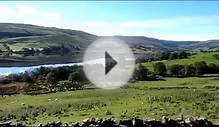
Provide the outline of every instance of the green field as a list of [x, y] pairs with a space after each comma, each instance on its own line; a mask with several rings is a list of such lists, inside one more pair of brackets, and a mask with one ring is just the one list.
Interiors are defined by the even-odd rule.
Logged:
[[163, 115], [172, 118], [179, 118], [182, 113], [186, 117], [190, 117], [192, 116], [197, 117], [202, 116], [207, 118], [216, 123], [219, 123], [219, 77], [203, 78], [196, 78], [165, 78], [165, 81], [146, 81], [131, 83], [127, 84], [125, 88], [121, 89], [111, 90], [96, 89], [92, 90], [83, 90], [63, 92], [48, 94], [31, 96], [22, 94], [18, 95], [0, 97], [0, 116], [10, 118], [12, 122], [23, 121], [27, 124], [36, 125], [34, 124], [56, 121], [68, 122], [81, 121], [84, 119], [93, 117], [98, 118], [123, 118], [121, 119], [130, 118], [152, 118], [161, 119]]
[[150, 70], [153, 71], [153, 64], [157, 62], [162, 62], [166, 64], [168, 66], [175, 64], [186, 65], [193, 64], [194, 62], [205, 61], [206, 63], [210, 63], [219, 64], [219, 60], [214, 57], [213, 55], [215, 54], [219, 54], [218, 52], [213, 52], [209, 53], [201, 53], [196, 55], [192, 55], [189, 59], [183, 59], [167, 60], [157, 61], [151, 62], [147, 62], [143, 64]]

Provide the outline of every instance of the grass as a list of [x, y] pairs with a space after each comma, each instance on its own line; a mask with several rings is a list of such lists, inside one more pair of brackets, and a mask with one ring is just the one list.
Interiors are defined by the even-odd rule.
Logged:
[[186, 87], [195, 89], [199, 89], [206, 88], [208, 86], [219, 86], [219, 78], [217, 77], [205, 78], [193, 77], [190, 77], [186, 78], [165, 78], [165, 79], [163, 82], [162, 80], [158, 81], [140, 81], [135, 83], [131, 83], [130, 82], [129, 87], [140, 89], [148, 89], [157, 88], [166, 87], [164, 88], [179, 87], [177, 88]]
[[[204, 61], [208, 63], [212, 63], [219, 64], [219, 60], [214, 57], [213, 55], [215, 54], [219, 54], [218, 52], [213, 52], [209, 53], [202, 53], [195, 55], [191, 56], [191, 58], [187, 59], [183, 59], [167, 60], [163, 60], [158, 62], [162, 62], [164, 63], [168, 66], [170, 66], [174, 64], [178, 64], [185, 65], [193, 64], [195, 62]], [[147, 62], [143, 64], [150, 70], [153, 71], [153, 64], [157, 62], [159, 61], [157, 61], [155, 62]]]
[[182, 114], [187, 117], [194, 116], [203, 116], [214, 122], [219, 122], [219, 78], [215, 77], [209, 78], [166, 78], [165, 81], [146, 81], [131, 83], [129, 83], [125, 89], [108, 90], [99, 89], [62, 92], [33, 96], [20, 94], [20, 95], [0, 97], [0, 114], [1, 118], [6, 117], [11, 118], [12, 122], [21, 121], [27, 124], [32, 125], [54, 121], [60, 121], [69, 123], [76, 121], [80, 121], [84, 119], [93, 117], [98, 118], [123, 118], [121, 119], [130, 118], [152, 118], [161, 119], [163, 115], [172, 118], [179, 118], [181, 113]]

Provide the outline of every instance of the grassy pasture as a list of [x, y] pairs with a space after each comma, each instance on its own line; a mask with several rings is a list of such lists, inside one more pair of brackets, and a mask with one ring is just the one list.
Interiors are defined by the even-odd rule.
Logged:
[[2, 121], [6, 120], [6, 117], [12, 119], [10, 121], [16, 122], [17, 121], [22, 121], [30, 125], [55, 121], [69, 122], [80, 121], [86, 118], [94, 117], [97, 118], [107, 118], [111, 117], [116, 118], [133, 118], [137, 117], [142, 118], [152, 118], [161, 119], [163, 115], [172, 118], [178, 118], [182, 113], [185, 117], [196, 116], [204, 116], [214, 122], [219, 122], [219, 78], [215, 77], [209, 78], [166, 78], [165, 81], [145, 81], [132, 83], [128, 83], [126, 88], [122, 89], [110, 90], [97, 89], [93, 90], [85, 90], [62, 92], [40, 95], [31, 96], [22, 94], [18, 95], [0, 97], [0, 116]]
[[[168, 66], [175, 64], [186, 65], [193, 64], [195, 62], [204, 61], [208, 63], [212, 63], [219, 64], [219, 60], [214, 57], [213, 55], [215, 54], [219, 54], [218, 52], [213, 52], [209, 53], [201, 53], [196, 55], [192, 55], [190, 58], [186, 59], [182, 59], [168, 60], [163, 60], [158, 62], [162, 62], [164, 63]], [[159, 61], [154, 61], [152, 62], [147, 62], [143, 64], [150, 70], [153, 71], [153, 64]]]

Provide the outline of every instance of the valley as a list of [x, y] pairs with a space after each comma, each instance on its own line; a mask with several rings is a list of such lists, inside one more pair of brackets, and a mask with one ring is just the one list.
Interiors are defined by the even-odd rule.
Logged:
[[74, 64], [82, 62], [83, 54], [89, 44], [95, 40], [102, 37], [81, 31], [39, 26], [24, 24], [0, 23], [0, 104], [0, 123], [8, 122], [17, 123], [21, 123], [30, 126], [60, 121], [64, 123], [71, 123], [80, 121], [89, 118], [136, 119], [134, 118], [147, 119], [154, 119], [161, 120], [163, 116], [173, 119], [181, 119], [186, 120], [191, 119], [206, 118], [214, 123], [219, 123], [219, 44], [219, 40], [197, 41], [179, 41], [163, 40], [142, 36], [112, 36], [129, 44], [136, 58], [136, 65], [134, 73], [132, 77], [128, 83], [119, 89], [111, 90], [107, 90], [98, 88], [88, 81], [81, 66]]
[[[104, 36], [97, 36], [86, 32], [67, 29], [62, 29], [51, 27], [47, 27], [24, 24], [0, 23], [0, 66], [4, 67], [13, 66], [30, 66], [46, 64], [52, 64], [73, 63], [82, 61], [83, 53], [89, 44], [95, 40]], [[146, 58], [152, 54], [152, 55], [157, 52], [174, 51], [188, 51], [192, 50], [193, 52], [206, 51], [217, 51], [219, 46], [219, 40], [197, 41], [181, 41], [161, 40], [154, 38], [147, 37], [143, 36], [114, 36], [112, 37], [117, 38], [129, 44], [132, 49], [134, 53], [136, 58]]]

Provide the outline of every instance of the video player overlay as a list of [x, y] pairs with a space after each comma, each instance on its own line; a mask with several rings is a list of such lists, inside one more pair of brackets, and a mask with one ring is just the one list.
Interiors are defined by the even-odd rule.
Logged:
[[[135, 59], [133, 54], [131, 50], [127, 44], [118, 39], [112, 38], [101, 38], [91, 44], [86, 51], [83, 59], [84, 63], [83, 65], [84, 71], [87, 77], [92, 83], [98, 87], [106, 89], [112, 89], [119, 88], [127, 82], [128, 82], [132, 75], [135, 67]], [[96, 62], [92, 63], [86, 63], [86, 62], [91, 60], [96, 60]], [[99, 62], [98, 64], [98, 59], [99, 61], [103, 60], [105, 62]]]

